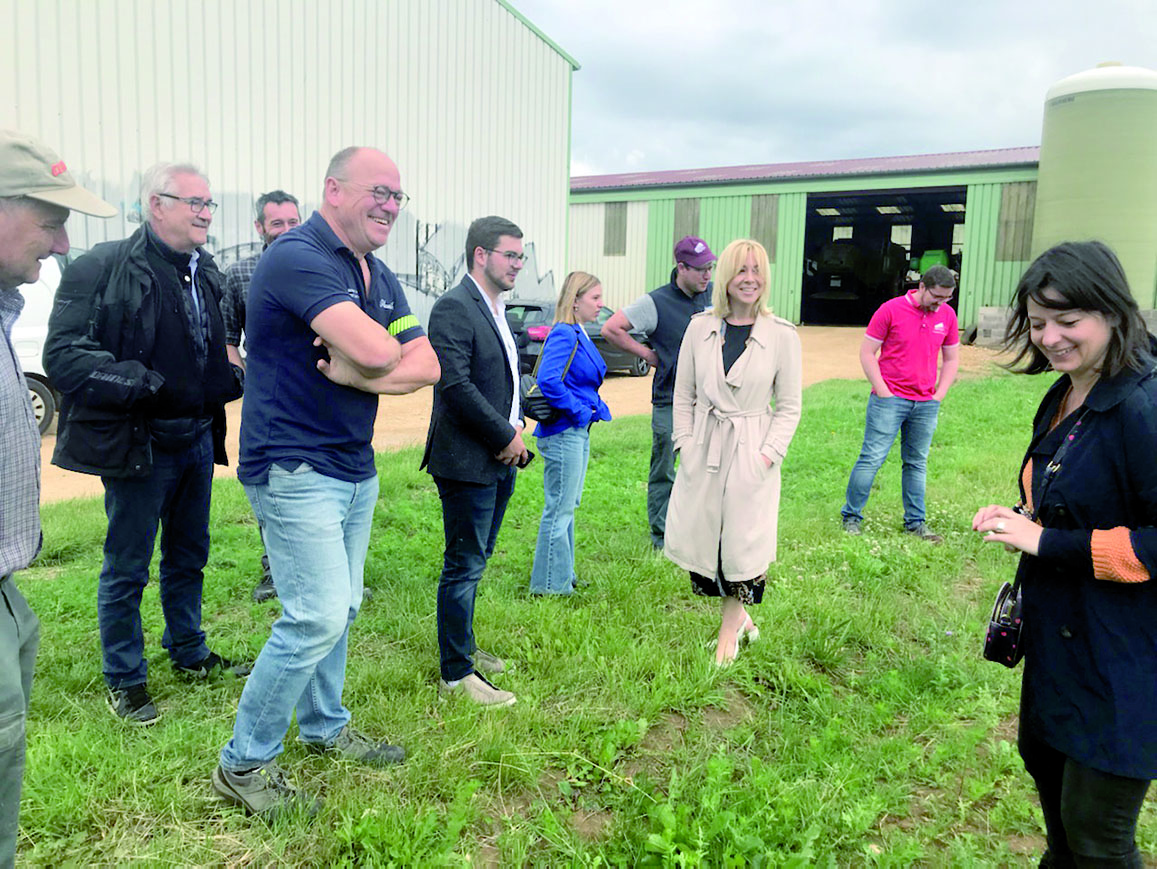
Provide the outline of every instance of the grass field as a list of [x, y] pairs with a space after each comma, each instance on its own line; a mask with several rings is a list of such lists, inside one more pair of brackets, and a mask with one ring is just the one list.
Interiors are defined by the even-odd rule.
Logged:
[[[313, 822], [267, 826], [214, 799], [208, 779], [230, 730], [242, 683], [232, 679], [191, 687], [174, 677], [159, 643], [163, 624], [154, 583], [143, 603], [150, 683], [163, 720], [149, 730], [125, 728], [106, 708], [94, 601], [105, 526], [100, 500], [59, 503], [44, 508], [45, 551], [18, 582], [44, 624], [30, 719], [20, 858], [35, 865], [192, 865], [1033, 866], [1043, 848], [1039, 810], [1014, 745], [1020, 676], [979, 657], [982, 628], [997, 586], [1013, 572], [1014, 558], [968, 530], [977, 506], [1014, 500], [1014, 477], [1045, 379], [997, 375], [958, 384], [945, 404], [929, 462], [929, 523], [947, 538], [938, 548], [901, 534], [898, 448], [878, 476], [862, 538], [842, 534], [837, 513], [862, 434], [865, 385], [826, 381], [805, 391], [803, 420], [784, 467], [779, 553], [763, 604], [752, 611], [764, 637], [726, 671], [710, 667], [717, 606], [691, 595], [686, 575], [650, 551], [643, 510], [650, 422], [635, 417], [596, 427], [577, 535], [578, 571], [588, 584], [573, 599], [531, 599], [527, 583], [542, 500], [541, 463], [523, 473], [480, 591], [476, 627], [480, 643], [515, 665], [495, 682], [519, 695], [515, 708], [487, 712], [438, 698], [434, 603], [442, 550], [439, 500], [415, 449], [378, 456], [382, 492], [365, 577], [375, 593], [352, 629], [345, 699], [360, 730], [404, 744], [410, 759], [397, 769], [371, 770], [307, 754], [291, 729], [282, 763], [298, 786], [324, 796], [326, 806]], [[239, 484], [224, 479], [215, 488], [203, 617], [212, 648], [230, 657], [256, 657], [280, 608], [250, 602], [260, 553], [256, 528]], [[1140, 844], [1145, 854], [1157, 853], [1157, 805], [1151, 797], [1142, 814]]]

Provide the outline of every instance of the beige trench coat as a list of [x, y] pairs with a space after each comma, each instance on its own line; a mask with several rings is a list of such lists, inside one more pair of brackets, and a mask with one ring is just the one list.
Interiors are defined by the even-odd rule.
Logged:
[[[680, 462], [670, 500], [665, 537], [665, 555], [682, 568], [713, 578], [720, 567], [728, 581], [750, 580], [763, 574], [776, 557], [781, 465], [801, 415], [801, 344], [793, 324], [773, 315], [758, 315], [745, 349], [725, 377], [723, 370], [721, 320], [709, 311], [693, 317], [681, 344], [673, 402], [673, 442]], [[760, 458], [761, 454], [772, 462], [769, 469]]]

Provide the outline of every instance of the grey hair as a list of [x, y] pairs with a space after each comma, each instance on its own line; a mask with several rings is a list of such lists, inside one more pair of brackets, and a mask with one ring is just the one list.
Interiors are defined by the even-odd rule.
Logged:
[[151, 216], [150, 204], [152, 196], [167, 193], [171, 193], [175, 176], [186, 174], [198, 176], [208, 184], [208, 178], [197, 166], [191, 163], [177, 163], [159, 162], [152, 166], [143, 173], [140, 190], [140, 206], [142, 218], [147, 221]]

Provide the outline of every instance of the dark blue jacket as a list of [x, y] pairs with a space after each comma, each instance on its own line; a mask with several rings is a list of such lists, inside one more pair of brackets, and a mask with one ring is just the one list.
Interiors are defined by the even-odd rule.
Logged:
[[[560, 418], [550, 424], [538, 423], [534, 433], [536, 437], [549, 436], [570, 428], [587, 427], [594, 421], [611, 419], [609, 408], [597, 394], [606, 374], [606, 364], [580, 325], [556, 323], [552, 328], [544, 344], [536, 378], [540, 389], [552, 406], [562, 411]], [[574, 355], [564, 379], [563, 372], [574, 349]]]
[[[1045, 396], [1035, 417], [1033, 438], [1024, 462], [1032, 459], [1033, 502], [1044, 527], [1037, 556], [1022, 555], [1019, 571], [1023, 581], [1025, 662], [1020, 723], [1058, 751], [1091, 768], [1121, 776], [1150, 780], [1157, 775], [1157, 374], [1128, 371], [1098, 382], [1084, 403], [1088, 410], [1077, 426], [1074, 412], [1050, 433], [1049, 426], [1068, 387], [1069, 377], [1061, 377]], [[1125, 583], [1095, 577], [1092, 538], [1094, 529], [1118, 529], [1149, 577], [1147, 581]], [[1065, 438], [1074, 439], [1041, 503], [1043, 469]]]

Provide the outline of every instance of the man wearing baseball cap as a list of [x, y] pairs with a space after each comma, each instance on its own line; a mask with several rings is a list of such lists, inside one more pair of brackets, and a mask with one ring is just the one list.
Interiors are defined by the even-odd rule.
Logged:
[[66, 254], [70, 247], [65, 225], [71, 209], [102, 218], [114, 216], [117, 210], [77, 184], [58, 155], [33, 138], [14, 131], [0, 130], [0, 323], [4, 344], [0, 356], [0, 539], [0, 717], [0, 868], [14, 865], [21, 787], [25, 758], [25, 721], [39, 636], [39, 622], [12, 580], [13, 573], [28, 566], [41, 547], [41, 533], [38, 509], [40, 438], [23, 373], [11, 342], [11, 329], [25, 302], [17, 287], [38, 280], [41, 261], [53, 254]]
[[[667, 508], [675, 476], [675, 460], [672, 439], [672, 404], [677, 360], [682, 339], [692, 316], [711, 306], [711, 274], [716, 258], [704, 239], [687, 235], [674, 246], [675, 265], [668, 283], [648, 293], [611, 316], [601, 329], [603, 337], [612, 344], [645, 360], [655, 368], [652, 390], [652, 449], [648, 482], [647, 510], [653, 548], [663, 550]], [[648, 344], [640, 343], [631, 332], [646, 336]]]

